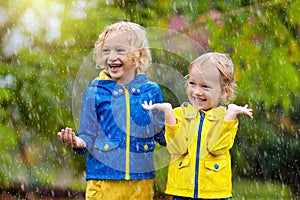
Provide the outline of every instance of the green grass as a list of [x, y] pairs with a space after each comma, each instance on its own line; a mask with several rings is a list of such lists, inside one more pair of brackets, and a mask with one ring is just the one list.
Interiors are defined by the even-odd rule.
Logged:
[[[298, 198], [293, 196], [291, 190], [289, 187], [279, 182], [263, 181], [258, 180], [242, 179], [233, 179], [233, 200], [295, 200]], [[164, 193], [165, 186], [167, 179], [166, 172], [167, 174], [167, 168], [164, 168], [157, 171], [157, 176], [154, 182], [154, 187], [155, 193], [156, 199], [170, 199]]]
[[291, 191], [289, 187], [281, 183], [272, 182], [268, 181], [264, 182], [255, 180], [246, 180], [243, 179], [239, 180], [234, 180], [233, 183], [233, 199], [238, 200], [269, 200], [274, 199], [278, 200], [283, 199], [281, 200], [290, 199], [296, 199], [296, 197], [293, 197]]

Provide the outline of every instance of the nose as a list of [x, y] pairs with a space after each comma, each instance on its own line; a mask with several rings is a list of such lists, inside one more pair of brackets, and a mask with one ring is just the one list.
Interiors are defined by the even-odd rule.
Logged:
[[114, 51], [110, 51], [107, 57], [108, 61], [114, 61], [118, 59], [118, 54]]
[[197, 87], [194, 87], [193, 93], [196, 95], [200, 95], [198, 96], [203, 95], [203, 90], [200, 86], [195, 86]]

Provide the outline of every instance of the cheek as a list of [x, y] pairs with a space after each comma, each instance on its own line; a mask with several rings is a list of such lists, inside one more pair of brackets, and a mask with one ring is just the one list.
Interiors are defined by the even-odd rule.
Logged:
[[186, 94], [189, 95], [191, 95], [192, 91], [190, 87], [188, 85], [186, 89]]
[[131, 62], [132, 62], [134, 66], [138, 66], [140, 58], [136, 55], [134, 56], [135, 55], [131, 55], [129, 58]]
[[186, 93], [189, 100], [191, 103], [193, 100], [193, 89], [189, 88], [187, 90], [186, 88]]
[[187, 97], [190, 102], [193, 102], [193, 96], [191, 92], [190, 91], [186, 91]]
[[131, 61], [134, 66], [137, 66], [138, 64], [138, 59], [133, 57], [132, 56]]
[[102, 64], [106, 63], [107, 61], [107, 56], [102, 54], [100, 54], [99, 62]]

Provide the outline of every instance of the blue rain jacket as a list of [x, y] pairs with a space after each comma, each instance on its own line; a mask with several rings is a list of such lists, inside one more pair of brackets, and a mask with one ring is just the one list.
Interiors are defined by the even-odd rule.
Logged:
[[80, 154], [89, 153], [86, 162], [86, 179], [103, 180], [113, 180], [146, 179], [155, 178], [153, 153], [155, 146], [155, 141], [164, 146], [166, 145], [164, 135], [164, 117], [162, 113], [158, 111], [148, 111], [142, 108], [144, 101], [156, 103], [163, 103], [162, 93], [159, 87], [156, 83], [150, 82], [144, 74], [138, 74], [134, 80], [123, 86], [118, 84], [110, 78], [106, 70], [100, 72], [100, 76], [90, 82], [88, 87], [83, 97], [80, 125], [78, 136], [84, 140], [87, 145], [86, 149], [76, 149], [75, 151]]

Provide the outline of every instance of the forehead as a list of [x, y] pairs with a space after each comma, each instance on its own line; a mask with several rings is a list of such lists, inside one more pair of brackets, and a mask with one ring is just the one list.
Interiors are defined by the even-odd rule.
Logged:
[[190, 79], [192, 79], [198, 82], [213, 83], [220, 83], [220, 73], [218, 69], [214, 66], [208, 65], [207, 66], [203, 65], [197, 65], [197, 63], [194, 63], [192, 67], [190, 69], [189, 76], [190, 74]]
[[104, 40], [104, 43], [121, 42], [120, 41], [125, 43], [129, 41], [129, 33], [126, 31], [116, 31], [114, 30], [108, 33], [107, 34]]

